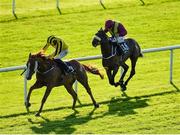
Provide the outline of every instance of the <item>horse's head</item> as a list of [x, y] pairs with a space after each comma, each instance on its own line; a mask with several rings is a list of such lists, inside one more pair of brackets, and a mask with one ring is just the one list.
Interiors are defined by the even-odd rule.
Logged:
[[103, 44], [101, 43], [105, 41], [103, 40], [107, 40], [108, 37], [107, 36], [103, 29], [101, 28], [95, 35], [92, 41], [92, 45], [95, 47], [101, 44]]
[[27, 80], [31, 80], [32, 76], [35, 72], [35, 71], [37, 68], [37, 63], [34, 55], [30, 55], [32, 54], [30, 52], [28, 60], [26, 64], [26, 69], [27, 67], [26, 72], [26, 78]]
[[44, 61], [45, 61], [46, 57], [45, 58], [44, 53], [40, 52], [36, 54], [31, 55], [33, 54], [30, 53], [29, 55], [28, 62], [27, 60], [26, 67], [27, 67], [26, 72], [26, 78], [27, 80], [31, 80], [33, 74], [37, 71], [38, 67], [38, 65]]

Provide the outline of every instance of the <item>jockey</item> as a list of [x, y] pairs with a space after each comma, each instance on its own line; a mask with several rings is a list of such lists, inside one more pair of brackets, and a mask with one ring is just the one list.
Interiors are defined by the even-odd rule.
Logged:
[[65, 71], [66, 73], [70, 73], [74, 71], [74, 69], [70, 66], [68, 66], [65, 62], [64, 63], [61, 59], [67, 55], [68, 53], [68, 45], [60, 38], [56, 37], [52, 35], [48, 37], [46, 45], [43, 47], [41, 51], [44, 52], [48, 49], [49, 46], [51, 46], [55, 48], [55, 51], [51, 54], [47, 56], [47, 57], [51, 59], [54, 58], [54, 62], [55, 61], [61, 65]]
[[124, 53], [127, 53], [129, 49], [129, 48], [125, 42], [124, 40], [124, 36], [127, 35], [127, 32], [125, 28], [121, 23], [111, 20], [107, 20], [105, 23], [105, 27], [104, 31], [107, 33], [108, 32], [113, 36], [109, 39], [113, 42], [116, 42], [120, 47]]

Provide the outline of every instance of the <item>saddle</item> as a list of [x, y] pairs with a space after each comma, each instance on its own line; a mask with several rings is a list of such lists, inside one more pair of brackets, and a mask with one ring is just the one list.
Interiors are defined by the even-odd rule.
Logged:
[[71, 62], [63, 62], [62, 60], [58, 59], [54, 59], [55, 63], [56, 62], [58, 67], [62, 70], [63, 74], [67, 75], [65, 74], [69, 73], [76, 71], [75, 70], [71, 64], [69, 63]]

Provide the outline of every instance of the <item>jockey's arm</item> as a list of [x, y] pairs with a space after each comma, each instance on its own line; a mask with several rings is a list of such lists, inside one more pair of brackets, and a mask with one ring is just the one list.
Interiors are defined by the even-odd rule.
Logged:
[[57, 55], [58, 55], [59, 49], [59, 45], [57, 44], [55, 48], [55, 50], [52, 54], [48, 55], [48, 58], [52, 59], [53, 58]]
[[45, 52], [48, 48], [48, 47], [51, 45], [47, 43], [40, 51]]
[[120, 23], [119, 22], [118, 31], [118, 36], [123, 36], [127, 35], [127, 31], [124, 26]]

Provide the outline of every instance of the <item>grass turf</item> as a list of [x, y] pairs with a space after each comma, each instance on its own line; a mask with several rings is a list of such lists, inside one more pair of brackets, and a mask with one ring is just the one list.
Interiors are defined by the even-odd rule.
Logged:
[[[106, 76], [104, 80], [100, 80], [98, 77], [88, 74], [89, 82], [94, 96], [98, 103], [100, 103], [100, 108], [94, 110], [91, 101], [83, 87], [78, 84], [78, 95], [83, 105], [81, 106], [77, 104], [77, 112], [71, 111], [72, 99], [63, 87], [54, 88], [45, 105], [42, 113], [42, 117], [38, 118], [34, 116], [35, 112], [39, 109], [40, 104], [45, 88], [40, 89], [32, 93], [31, 104], [31, 113], [27, 115], [23, 101], [23, 78], [19, 75], [21, 71], [5, 73], [0, 73], [0, 134], [9, 133], [7, 134], [17, 133], [21, 134], [26, 133], [30, 134], [37, 133], [45, 134], [52, 133], [109, 133], [107, 134], [119, 133], [180, 133], [180, 112], [179, 114], [180, 104], [179, 91], [169, 84], [169, 52], [160, 52], [149, 54], [145, 54], [144, 58], [139, 59], [136, 70], [136, 74], [129, 84], [127, 92], [128, 98], [122, 96], [119, 88], [110, 87]], [[128, 30], [128, 36], [136, 39], [143, 49], [160, 47], [172, 45], [180, 43], [180, 24], [180, 1], [174, 0], [145, 1], [146, 5], [142, 7], [140, 1], [130, 0], [121, 0], [105, 1], [106, 10], [103, 10], [98, 1], [94, 0], [87, 1], [81, 0], [61, 0], [62, 14], [61, 16], [55, 8], [55, 3], [49, 0], [39, 1], [32, 1], [27, 4], [18, 0], [16, 7], [18, 19], [16, 20], [11, 14], [11, 3], [6, 0], [0, 0], [0, 67], [14, 66], [25, 64], [29, 52], [36, 52], [46, 43], [46, 39], [50, 34], [59, 35], [69, 44], [70, 52], [66, 59], [100, 54], [100, 48], [92, 48], [91, 41], [93, 36], [99, 28], [104, 26], [104, 21], [109, 18], [122, 21]], [[180, 88], [180, 82], [179, 78], [180, 72], [179, 68], [180, 62], [179, 50], [175, 50], [174, 55], [173, 80], [176, 86]], [[94, 65], [100, 68], [102, 72], [105, 72], [101, 65], [101, 60], [82, 62]], [[35, 78], [28, 83], [28, 87], [33, 84]]]

